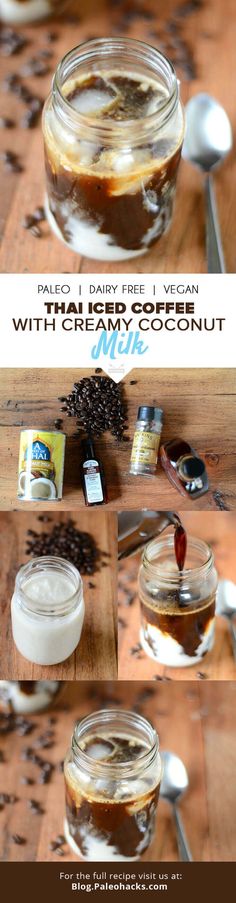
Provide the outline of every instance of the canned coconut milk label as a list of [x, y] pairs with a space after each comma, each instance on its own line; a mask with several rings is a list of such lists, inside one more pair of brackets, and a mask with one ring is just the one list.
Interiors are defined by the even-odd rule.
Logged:
[[42, 431], [29, 430], [21, 432], [20, 440], [18, 488], [17, 496], [20, 500], [53, 500], [62, 498], [65, 446], [65, 435], [60, 432], [50, 432]]

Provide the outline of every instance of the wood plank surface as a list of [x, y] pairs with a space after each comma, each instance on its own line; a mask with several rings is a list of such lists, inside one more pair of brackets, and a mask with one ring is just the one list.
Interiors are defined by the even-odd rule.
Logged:
[[[154, 509], [173, 509], [181, 505], [181, 509], [191, 509], [194, 505], [199, 509], [236, 509], [236, 456], [235, 447], [236, 389], [235, 370], [217, 369], [178, 369], [178, 380], [175, 369], [132, 370], [123, 382], [124, 392], [128, 410], [128, 428], [129, 442], [119, 443], [108, 433], [94, 444], [103, 463], [108, 487], [109, 507], [115, 510], [148, 507]], [[95, 372], [90, 370], [41, 369], [29, 370], [23, 369], [3, 369], [0, 373], [0, 447], [1, 461], [0, 484], [0, 509], [26, 508], [27, 504], [16, 499], [20, 429], [35, 428], [53, 430], [55, 418], [61, 417], [58, 397], [71, 391], [74, 381]], [[134, 429], [139, 404], [154, 404], [164, 409], [163, 441], [179, 436], [189, 441], [206, 462], [210, 483], [210, 492], [196, 500], [182, 498], [170, 483], [159, 464], [156, 477], [132, 477], [128, 472]], [[79, 466], [79, 442], [72, 438], [75, 429], [74, 418], [68, 419], [65, 415], [62, 426], [67, 436], [65, 476], [63, 498], [61, 502], [46, 502], [28, 503], [28, 507], [38, 509], [77, 510], [85, 505], [80, 485]]]
[[[228, 624], [224, 618], [217, 616], [216, 621], [216, 634], [213, 648], [198, 665], [185, 668], [173, 668], [164, 666], [154, 661], [145, 654], [143, 650], [139, 651], [135, 654], [131, 652], [139, 642], [140, 616], [137, 581], [141, 558], [141, 553], [119, 562], [118, 579], [119, 650], [118, 663], [118, 674], [119, 680], [151, 679], [161, 677], [173, 680], [197, 680], [201, 679], [221, 681], [236, 679], [236, 665], [234, 661], [231, 637]], [[188, 534], [202, 539], [208, 542], [213, 550], [218, 577], [230, 579], [236, 584], [236, 561], [235, 556], [236, 534], [236, 515], [231, 512], [204, 512], [204, 516], [199, 512], [179, 512], [180, 516]]]
[[[101, 707], [114, 705], [137, 710], [152, 721], [159, 734], [160, 748], [172, 750], [183, 759], [189, 774], [189, 789], [181, 803], [181, 812], [194, 860], [203, 861], [235, 861], [235, 814], [236, 796], [235, 725], [235, 683], [205, 684], [194, 686], [188, 683], [152, 685], [140, 682], [110, 683], [70, 684], [57, 704], [53, 728], [55, 744], [41, 756], [56, 765], [51, 782], [43, 786], [38, 783], [39, 771], [37, 767], [23, 760], [22, 755], [24, 748], [37, 742], [38, 737], [49, 726], [47, 713], [31, 717], [36, 726], [29, 739], [21, 737], [14, 732], [3, 737], [1, 742], [6, 764], [0, 764], [0, 787], [7, 793], [13, 793], [19, 798], [15, 804], [5, 806], [0, 813], [0, 858], [6, 861], [58, 861], [58, 855], [49, 850], [50, 843], [63, 829], [64, 805], [63, 776], [59, 766], [69, 744], [74, 720]], [[155, 841], [143, 857], [146, 861], [160, 862], [178, 861], [175, 831], [168, 803], [159, 801]], [[43, 815], [33, 815], [26, 802], [32, 798], [39, 801], [44, 811]], [[61, 863], [75, 861], [75, 856], [66, 845]], [[21, 846], [14, 844], [10, 838], [17, 833], [24, 837], [26, 842]], [[23, 775], [35, 780], [34, 786], [23, 786], [21, 781]]]
[[[39, 241], [21, 227], [23, 217], [44, 201], [44, 166], [40, 124], [28, 132], [19, 125], [24, 109], [23, 105], [16, 96], [2, 91], [2, 115], [11, 116], [18, 125], [12, 130], [1, 129], [0, 150], [17, 149], [24, 170], [20, 175], [5, 171], [1, 162], [2, 201], [1, 222], [2, 246], [0, 264], [0, 272], [123, 272], [163, 272], [206, 272], [203, 188], [201, 174], [183, 160], [180, 167], [174, 218], [169, 233], [144, 256], [117, 264], [97, 261], [79, 257], [64, 246], [51, 234], [46, 223], [42, 229], [43, 236]], [[122, 0], [118, 3], [107, 0], [90, 0], [79, 4], [74, 0], [71, 6], [75, 18], [66, 13], [64, 21], [55, 21], [56, 40], [50, 46], [53, 52], [48, 75], [41, 77], [27, 77], [24, 82], [44, 99], [50, 90], [52, 74], [59, 60], [69, 49], [90, 37], [118, 35], [140, 38], [163, 50], [173, 61], [181, 82], [181, 93], [184, 104], [195, 93], [206, 90], [224, 105], [235, 129], [236, 115], [232, 77], [235, 59], [236, 25], [234, 0], [204, 0], [191, 4], [184, 0], [136, 0]], [[236, 272], [236, 259], [234, 233], [236, 198], [236, 162], [234, 149], [222, 168], [215, 173], [216, 192], [226, 260], [226, 267], [229, 272]], [[26, 60], [47, 45], [48, 23], [24, 28], [29, 44], [19, 56], [0, 58], [0, 83], [4, 82], [5, 76], [20, 69]]]
[[116, 522], [115, 515], [98, 511], [91, 516], [87, 511], [73, 517], [77, 528], [91, 534], [100, 550], [109, 554], [103, 560], [106, 566], [101, 562], [100, 569], [92, 576], [83, 576], [85, 607], [85, 620], [79, 645], [73, 654], [63, 663], [49, 667], [32, 664], [22, 657], [14, 645], [11, 630], [10, 603], [14, 587], [15, 577], [20, 566], [30, 559], [25, 553], [27, 538], [27, 530], [32, 529], [39, 533], [43, 530], [47, 530], [54, 523], [67, 520], [67, 515], [52, 513], [49, 524], [41, 524], [34, 512], [21, 511], [13, 513], [0, 513], [0, 558], [1, 562], [0, 613], [0, 677], [6, 679], [17, 679], [24, 680], [41, 679], [76, 680], [117, 678], [116, 642], [117, 626], [116, 581]]

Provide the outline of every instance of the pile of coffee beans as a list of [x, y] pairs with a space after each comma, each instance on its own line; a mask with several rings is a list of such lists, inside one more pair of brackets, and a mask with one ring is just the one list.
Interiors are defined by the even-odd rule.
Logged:
[[79, 382], [75, 382], [71, 393], [66, 397], [62, 397], [59, 399], [63, 404], [61, 411], [66, 412], [67, 416], [76, 418], [78, 430], [88, 434], [98, 436], [109, 430], [118, 440], [127, 441], [127, 437], [123, 434], [127, 427], [127, 419], [126, 406], [123, 397], [123, 389], [121, 385], [117, 385], [110, 377], [96, 375], [82, 378]]
[[34, 530], [27, 530], [28, 537], [26, 549], [26, 553], [34, 558], [44, 556], [51, 556], [60, 557], [72, 563], [79, 570], [81, 574], [87, 574], [92, 575], [97, 571], [106, 553], [102, 553], [97, 546], [93, 537], [89, 533], [78, 530], [73, 519], [69, 519], [65, 522], [54, 523], [52, 527], [47, 532], [44, 530], [39, 533]]

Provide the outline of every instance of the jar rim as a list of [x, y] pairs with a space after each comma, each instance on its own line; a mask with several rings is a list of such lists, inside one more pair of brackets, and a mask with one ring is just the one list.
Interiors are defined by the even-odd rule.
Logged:
[[[46, 619], [61, 618], [67, 616], [83, 603], [83, 582], [79, 571], [72, 563], [65, 559], [55, 556], [41, 556], [32, 559], [20, 568], [16, 577], [15, 586], [15, 591], [17, 595], [17, 600], [20, 606], [26, 613], [38, 618]], [[23, 585], [24, 580], [27, 580], [37, 569], [42, 572], [48, 569], [55, 570], [59, 573], [62, 571], [74, 580], [75, 586], [74, 590], [69, 596], [67, 600], [59, 603], [50, 611], [40, 608], [40, 603], [34, 601], [27, 593]]]
[[[142, 561], [143, 565], [149, 572], [153, 576], [159, 577], [161, 583], [175, 585], [179, 582], [179, 573], [178, 568], [174, 573], [172, 568], [163, 570], [158, 562], [153, 563], [152, 559], [157, 549], [161, 553], [166, 549], [167, 552], [174, 551], [174, 534], [161, 537], [155, 537], [146, 545], [142, 555]], [[183, 587], [184, 582], [189, 583], [193, 582], [205, 576], [214, 565], [214, 556], [212, 550], [207, 542], [194, 536], [190, 535], [187, 539], [187, 550], [197, 551], [203, 554], [205, 559], [202, 563], [195, 567], [191, 568], [185, 568], [181, 573], [181, 582]]]
[[63, 75], [73, 62], [77, 63], [88, 62], [93, 55], [97, 53], [99, 66], [99, 58], [102, 62], [108, 55], [113, 53], [130, 52], [134, 61], [141, 54], [142, 61], [153, 68], [153, 78], [158, 62], [162, 69], [162, 76], [169, 79], [168, 96], [156, 111], [142, 118], [142, 134], [152, 132], [154, 127], [158, 131], [175, 111], [179, 100], [179, 82], [173, 65], [170, 59], [159, 50], [146, 42], [131, 38], [121, 37], [101, 37], [80, 43], [66, 54], [58, 64], [53, 80], [52, 89], [52, 95], [58, 102], [61, 115], [66, 117], [68, 127], [75, 126], [88, 129], [94, 136], [99, 134], [105, 140], [122, 138], [127, 140], [127, 132], [129, 142], [136, 137], [140, 136], [140, 120], [135, 119], [100, 121], [81, 113], [75, 109], [62, 93], [62, 86], [67, 79], [62, 80]]
[[[128, 710], [107, 708], [96, 711], [76, 722], [72, 737], [72, 749], [77, 765], [82, 767], [92, 775], [97, 775], [98, 771], [101, 775], [113, 777], [122, 774], [122, 777], [127, 777], [136, 773], [151, 764], [155, 756], [159, 751], [159, 738], [155, 728], [151, 725], [150, 721], [137, 713]], [[136, 760], [125, 761], [117, 763], [105, 763], [100, 760], [93, 760], [85, 751], [81, 749], [78, 742], [78, 738], [81, 740], [93, 727], [99, 729], [106, 727], [112, 722], [114, 722], [114, 730], [116, 721], [122, 722], [124, 730], [135, 728], [145, 731], [150, 741], [150, 745], [140, 757]], [[122, 727], [120, 724], [120, 732]]]

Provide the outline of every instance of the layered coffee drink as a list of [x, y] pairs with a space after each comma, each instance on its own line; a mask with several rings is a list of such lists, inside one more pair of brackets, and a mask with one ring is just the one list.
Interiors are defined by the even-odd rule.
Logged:
[[63, 684], [59, 681], [44, 680], [38, 681], [10, 681], [0, 680], [0, 706], [6, 713], [25, 714], [33, 714], [39, 711], [45, 710], [53, 704], [60, 691]]
[[57, 14], [63, 9], [66, 4], [65, 0], [0, 0], [0, 19], [5, 22], [11, 24], [25, 24], [51, 16], [53, 13]]
[[138, 859], [149, 846], [154, 836], [156, 811], [161, 777], [161, 763], [158, 747], [158, 737], [148, 721], [133, 713], [110, 710], [95, 713], [76, 725], [72, 740], [72, 746], [65, 763], [66, 809], [65, 836], [73, 851], [84, 860], [107, 861]]
[[170, 62], [153, 48], [140, 42], [121, 38], [95, 40], [82, 45], [67, 55], [59, 66], [55, 76], [52, 92], [45, 107], [43, 127], [44, 131], [47, 189], [46, 209], [49, 222], [55, 234], [80, 254], [103, 260], [121, 260], [143, 254], [167, 229], [171, 221], [176, 179], [183, 138], [183, 115], [175, 73]]
[[212, 552], [205, 543], [192, 537], [188, 539], [187, 553], [183, 569], [180, 571], [176, 563], [173, 536], [151, 541], [145, 550], [139, 576], [139, 591], [141, 614], [141, 643], [146, 653], [160, 663], [174, 667], [181, 667], [197, 664], [214, 645], [215, 605], [217, 579]]

